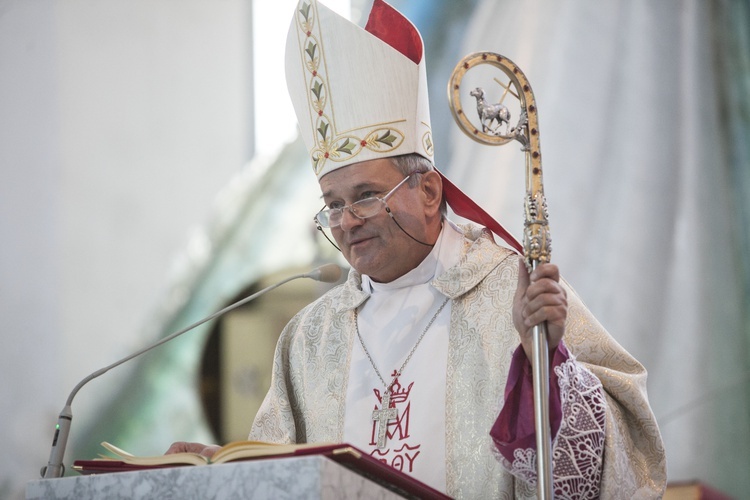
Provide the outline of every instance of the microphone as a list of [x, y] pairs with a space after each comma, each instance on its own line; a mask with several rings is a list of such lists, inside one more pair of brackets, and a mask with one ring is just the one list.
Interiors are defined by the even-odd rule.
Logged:
[[304, 277], [308, 277], [316, 281], [327, 283], [335, 283], [341, 278], [342, 270], [338, 265], [332, 264], [326, 264], [315, 269], [302, 276]]
[[91, 374], [76, 385], [68, 397], [66, 403], [59, 416], [55, 431], [49, 460], [47, 466], [41, 468], [41, 474], [43, 478], [60, 478], [64, 472], [63, 460], [72, 420], [71, 404], [75, 396], [82, 387], [90, 381], [102, 375], [108, 371], [169, 341], [211, 320], [223, 315], [288, 282], [296, 279], [307, 278], [326, 283], [334, 283], [340, 279], [342, 272], [341, 268], [334, 264], [326, 264], [307, 273], [294, 275], [224, 308], [207, 317], [200, 320], [154, 343]]

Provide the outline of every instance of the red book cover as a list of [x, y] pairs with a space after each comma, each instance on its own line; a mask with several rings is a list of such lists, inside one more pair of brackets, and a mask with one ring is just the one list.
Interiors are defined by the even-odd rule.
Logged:
[[[291, 451], [279, 453], [271, 453], [249, 457], [240, 458], [232, 461], [241, 461], [290, 457], [320, 455], [334, 461], [360, 475], [406, 498], [421, 499], [450, 499], [446, 495], [411, 476], [384, 463], [364, 452], [348, 444], [328, 444], [317, 446], [309, 446]], [[74, 470], [82, 474], [95, 474], [147, 470], [162, 468], [185, 466], [191, 464], [179, 463], [152, 465], [133, 464], [114, 459], [100, 459], [96, 460], [76, 460], [73, 465]]]

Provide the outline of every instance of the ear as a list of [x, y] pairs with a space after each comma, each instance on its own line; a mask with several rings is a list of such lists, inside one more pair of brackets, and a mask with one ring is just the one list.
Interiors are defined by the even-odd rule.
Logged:
[[423, 173], [422, 176], [421, 187], [425, 202], [425, 211], [428, 216], [440, 216], [440, 206], [442, 199], [442, 195], [443, 191], [442, 186], [442, 179], [439, 173], [434, 170]]

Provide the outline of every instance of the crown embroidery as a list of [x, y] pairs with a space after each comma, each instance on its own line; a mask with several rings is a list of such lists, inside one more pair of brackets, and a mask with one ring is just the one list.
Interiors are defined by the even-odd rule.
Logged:
[[390, 152], [398, 148], [404, 141], [404, 134], [395, 128], [382, 126], [376, 128], [363, 137], [352, 134], [337, 134], [333, 122], [330, 117], [331, 102], [327, 82], [321, 71], [322, 46], [316, 33], [315, 14], [311, 2], [300, 2], [297, 12], [297, 25], [301, 32], [302, 48], [306, 71], [309, 75], [308, 98], [312, 113], [315, 118], [315, 146], [310, 152], [315, 174], [319, 174], [327, 161], [346, 161], [354, 157], [364, 149], [382, 153]]
[[[412, 381], [406, 388], [401, 384], [398, 378], [396, 378], [393, 383], [391, 387], [391, 403], [395, 404], [402, 403], [408, 400], [411, 391], [414, 384]], [[375, 391], [377, 396], [380, 398], [380, 391], [376, 389]], [[396, 375], [395, 370], [393, 375]]]

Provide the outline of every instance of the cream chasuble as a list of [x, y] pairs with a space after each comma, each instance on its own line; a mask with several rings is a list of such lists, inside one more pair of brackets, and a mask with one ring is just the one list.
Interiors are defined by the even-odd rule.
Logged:
[[[457, 227], [447, 222], [433, 251], [420, 266], [392, 284], [376, 284], [352, 268], [346, 282], [335, 287], [293, 317], [280, 335], [275, 355], [271, 387], [253, 423], [250, 439], [278, 442], [349, 442], [458, 499], [535, 498], [535, 449], [526, 446], [515, 448], [510, 458], [500, 455], [489, 433], [505, 405], [505, 389], [519, 337], [512, 320], [513, 299], [518, 279], [518, 255], [496, 244], [490, 231], [472, 224]], [[319, 180], [332, 170], [370, 159], [415, 153], [431, 161], [433, 153], [423, 43], [412, 23], [382, 1], [377, 0], [364, 31], [313, 0], [298, 4], [287, 38], [286, 77], [303, 138]], [[592, 465], [559, 471], [561, 498], [579, 498], [578, 491], [596, 491], [601, 498], [658, 498], [666, 483], [664, 453], [657, 425], [646, 398], [646, 372], [642, 366], [614, 341], [565, 282], [568, 297], [565, 345], [572, 357], [560, 367], [560, 386], [570, 387], [571, 400], [561, 396], [564, 417], [556, 444], [581, 443], [591, 430], [598, 444], [554, 448], [574, 457], [557, 463], [579, 465], [590, 456]], [[384, 448], [376, 445], [381, 424], [373, 419], [373, 410], [380, 411], [387, 386], [403, 365], [403, 369], [392, 389], [396, 415], [387, 421]], [[471, 201], [454, 187], [443, 192], [453, 209]], [[602, 416], [579, 428], [577, 414]], [[430, 326], [430, 321], [447, 297], [448, 301]], [[453, 185], [443, 176], [444, 187]]]
[[[299, 312], [282, 332], [277, 346], [271, 387], [253, 423], [250, 439], [278, 442], [348, 442], [374, 452], [372, 411], [379, 407], [384, 388], [358, 343], [356, 317], [368, 349], [387, 383], [393, 370], [398, 369], [445, 296], [452, 299], [427, 332], [404, 371], [395, 392], [410, 390], [408, 397], [397, 403], [400, 420], [392, 421], [386, 443], [387, 461], [407, 471], [412, 462], [416, 477], [456, 498], [534, 498], [535, 490], [531, 480], [511, 475], [496, 455], [489, 432], [503, 407], [504, 393], [512, 355], [519, 342], [511, 316], [518, 269], [517, 255], [496, 245], [487, 232], [473, 225], [462, 226], [463, 237], [459, 239], [460, 260], [454, 265], [447, 264], [456, 259], [452, 225], [446, 225], [426, 271], [420, 266], [413, 278], [407, 275], [403, 288], [363, 284], [361, 276], [352, 269], [348, 280]], [[646, 371], [612, 339], [580, 301], [573, 290], [568, 288], [569, 309], [564, 343], [576, 360], [571, 363], [589, 371], [602, 383], [606, 421], [600, 498], [656, 498], [662, 493], [666, 481], [664, 452], [656, 423], [645, 396]], [[420, 446], [418, 455], [396, 458], [401, 445]], [[441, 467], [438, 475], [422, 475], [422, 468]], [[520, 449], [519, 460], [531, 456]]]
[[[353, 340], [344, 422], [344, 440], [441, 491], [445, 491], [445, 395], [450, 309], [450, 301], [440, 310], [447, 297], [430, 284], [431, 280], [459, 262], [463, 248], [463, 235], [454, 224], [447, 222], [431, 252], [419, 266], [391, 283], [375, 283], [366, 275], [362, 277], [362, 289], [370, 295], [358, 313], [358, 329], [372, 362], [358, 339]], [[391, 404], [398, 412], [397, 417], [388, 421], [386, 429], [386, 446], [380, 450], [376, 446], [381, 423], [373, 419], [373, 410], [383, 408], [382, 399], [386, 389], [372, 365], [373, 362], [387, 384], [392, 382], [395, 374], [404, 363], [413, 348], [413, 353], [392, 389]]]

